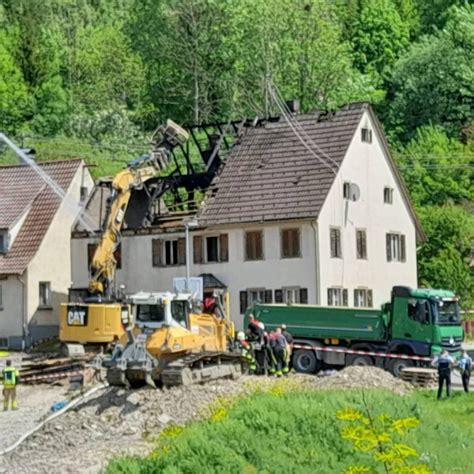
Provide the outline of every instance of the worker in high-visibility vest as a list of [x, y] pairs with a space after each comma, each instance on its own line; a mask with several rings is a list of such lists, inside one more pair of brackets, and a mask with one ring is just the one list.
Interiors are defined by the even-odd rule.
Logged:
[[3, 385], [4, 407], [4, 411], [7, 411], [11, 400], [11, 408], [16, 411], [17, 407], [16, 394], [16, 389], [19, 379], [19, 371], [12, 366], [11, 360], [6, 360], [6, 367], [2, 370]]

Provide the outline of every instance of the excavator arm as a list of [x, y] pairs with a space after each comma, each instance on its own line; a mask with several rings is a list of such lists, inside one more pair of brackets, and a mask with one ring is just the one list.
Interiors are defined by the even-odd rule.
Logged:
[[111, 297], [117, 262], [114, 257], [114, 253], [120, 243], [125, 214], [133, 191], [140, 188], [150, 179], [156, 176], [160, 171], [166, 167], [171, 150], [178, 145], [183, 145], [188, 138], [187, 132], [169, 119], [165, 125], [160, 127], [156, 130], [154, 135], [157, 139], [155, 151], [151, 156], [146, 155], [129, 163], [126, 169], [117, 174], [111, 183], [111, 194], [108, 200], [106, 214], [104, 219], [100, 241], [92, 259], [90, 273], [89, 291], [94, 295], [103, 296], [107, 298]]

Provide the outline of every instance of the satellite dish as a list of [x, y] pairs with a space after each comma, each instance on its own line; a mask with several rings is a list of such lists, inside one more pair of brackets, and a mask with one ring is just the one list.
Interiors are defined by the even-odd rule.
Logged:
[[360, 189], [358, 185], [354, 183], [351, 183], [350, 186], [349, 192], [350, 200], [351, 198], [354, 202], [359, 200], [360, 196]]

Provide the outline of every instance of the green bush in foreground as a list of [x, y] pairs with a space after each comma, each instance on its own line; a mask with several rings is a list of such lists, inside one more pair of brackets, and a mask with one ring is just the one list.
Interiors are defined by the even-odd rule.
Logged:
[[431, 392], [419, 392], [403, 397], [384, 391], [287, 391], [277, 386], [269, 391], [215, 406], [208, 420], [189, 424], [185, 427], [170, 427], [159, 436], [156, 449], [146, 459], [130, 458], [112, 461], [107, 470], [107, 474], [126, 473], [316, 473], [341, 473], [353, 466], [362, 465], [380, 473], [380, 465], [370, 452], [359, 452], [341, 434], [346, 422], [336, 419], [336, 413], [349, 407], [364, 412], [364, 400], [374, 415], [384, 415], [396, 419], [413, 417], [420, 420], [419, 426], [403, 435], [403, 442], [418, 452], [421, 462], [434, 472], [447, 473], [468, 473], [474, 464], [474, 398], [470, 395], [457, 394], [449, 401], [436, 402]]

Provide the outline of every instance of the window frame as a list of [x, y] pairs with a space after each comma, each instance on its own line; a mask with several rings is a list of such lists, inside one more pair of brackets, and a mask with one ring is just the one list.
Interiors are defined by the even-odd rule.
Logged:
[[361, 142], [371, 144], [372, 142], [372, 129], [367, 126], [363, 126], [365, 127], [361, 127]]
[[9, 234], [8, 230], [2, 229], [0, 231], [0, 240], [1, 244], [0, 249], [0, 255], [2, 255], [8, 253], [9, 247]]
[[[51, 282], [49, 281], [41, 281], [38, 283], [39, 295], [39, 301], [38, 308], [41, 309], [52, 309], [52, 303]], [[47, 297], [46, 301], [43, 301], [42, 289], [43, 285], [47, 285], [45, 287], [47, 290]]]
[[383, 190], [383, 198], [384, 204], [387, 204], [392, 205], [393, 203], [393, 196], [394, 190], [393, 188], [389, 186], [385, 186]]
[[[285, 228], [280, 228], [280, 259], [302, 258], [301, 243], [301, 232], [299, 227], [289, 227]], [[296, 251], [295, 253], [288, 252], [288, 255], [285, 255], [284, 240], [284, 232], [290, 232], [289, 236], [294, 235], [291, 233], [296, 232], [297, 236], [294, 242], [297, 242]], [[289, 244], [288, 250], [293, 250], [293, 244]], [[289, 241], [291, 240], [289, 237]]]
[[[330, 257], [333, 258], [343, 258], [342, 245], [342, 235], [341, 228], [339, 227], [331, 226], [329, 230], [330, 230]], [[335, 253], [333, 255], [333, 246], [332, 241], [333, 231], [337, 231], [339, 246], [337, 244], [337, 238], [336, 240], [336, 244], [334, 248]]]
[[[373, 290], [366, 287], [356, 287], [358, 288], [354, 288], [354, 295], [353, 293], [354, 301], [354, 307], [361, 308], [373, 308]], [[362, 303], [364, 304], [359, 304], [359, 295], [362, 294], [363, 296]]]
[[[356, 228], [356, 259], [363, 260], [368, 260], [368, 252], [367, 237], [367, 233], [366, 229], [360, 228]], [[360, 250], [359, 248], [359, 234], [363, 234], [363, 244]], [[361, 250], [364, 250], [363, 253]]]
[[351, 183], [347, 181], [343, 183], [343, 199], [349, 200], [350, 198], [350, 189]]
[[387, 262], [393, 262], [406, 263], [406, 235], [399, 232], [390, 231], [386, 233], [386, 254]]
[[[333, 307], [349, 307], [348, 300], [348, 289], [346, 288], [333, 286], [327, 288], [327, 305]], [[340, 300], [340, 304], [335, 304], [334, 297], [336, 295], [338, 295], [336, 299]], [[330, 292], [332, 292], [333, 297], [330, 297]]]
[[[219, 263], [220, 261], [220, 239], [219, 235], [215, 235], [214, 234], [210, 235], [207, 235], [203, 236], [204, 240], [203, 244], [204, 246], [204, 263], [209, 264], [215, 263]], [[209, 260], [208, 245], [208, 239], [215, 239], [216, 241], [216, 260]]]
[[[247, 295], [247, 307], [250, 307], [255, 304], [259, 302], [264, 304], [265, 302], [265, 296], [266, 288], [262, 287], [257, 287], [259, 288], [248, 288], [246, 289]], [[261, 300], [257, 298], [257, 301], [254, 300], [251, 295], [253, 293], [260, 293], [262, 294], [257, 296], [262, 296]]]
[[[244, 231], [244, 261], [249, 262], [257, 261], [261, 261], [265, 260], [265, 248], [264, 231], [260, 229], [260, 230], [256, 229], [258, 230], [248, 230]], [[249, 258], [247, 251], [248, 234], [260, 234], [261, 244], [260, 243], [261, 249], [261, 256], [259, 257], [253, 258]]]
[[[297, 286], [286, 286], [288, 287], [283, 287], [281, 288], [282, 292], [282, 302], [285, 304], [300, 304], [301, 292], [301, 287]], [[296, 298], [289, 301], [288, 300], [287, 296], [287, 292], [292, 292], [295, 296], [296, 294]]]

